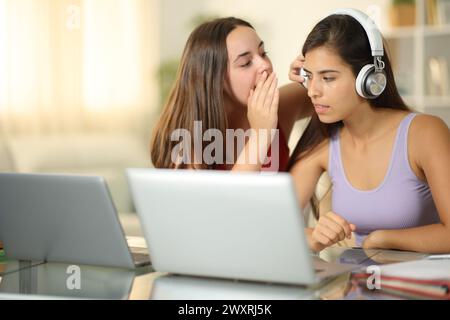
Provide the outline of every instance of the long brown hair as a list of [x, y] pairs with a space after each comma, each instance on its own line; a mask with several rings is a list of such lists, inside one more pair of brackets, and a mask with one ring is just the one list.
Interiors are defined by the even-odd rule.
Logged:
[[[341, 58], [346, 63], [351, 67], [356, 79], [359, 72], [364, 65], [373, 63], [373, 59], [369, 42], [367, 35], [364, 29], [357, 20], [350, 16], [346, 15], [330, 15], [319, 22], [309, 34], [303, 46], [302, 53], [304, 57], [310, 51], [319, 47], [325, 46], [335, 51]], [[288, 167], [292, 168], [295, 163], [309, 154], [319, 145], [324, 141], [331, 136], [334, 131], [343, 126], [342, 122], [328, 124], [320, 122], [318, 116], [314, 113], [300, 140], [297, 144], [291, 156]], [[387, 108], [403, 110], [410, 110], [399, 94], [396, 86], [389, 57], [384, 45], [384, 55], [383, 60], [385, 64], [385, 69], [387, 80], [387, 86], [385, 90], [378, 98], [369, 100], [368, 101], [372, 108]]]
[[[228, 61], [228, 54], [226, 44], [226, 38], [237, 26], [244, 26], [253, 28], [248, 22], [234, 17], [217, 19], [201, 24], [191, 34], [185, 46], [174, 86], [170, 93], [169, 98], [153, 131], [151, 142], [151, 158], [154, 166], [158, 168], [171, 168], [176, 167], [171, 158], [171, 153], [177, 142], [171, 140], [171, 133], [177, 129], [187, 129], [194, 137], [194, 121], [202, 121], [202, 134], [209, 129], [218, 129], [224, 134], [227, 127], [227, 119], [224, 106], [224, 84], [226, 80]], [[201, 168], [212, 168], [214, 165], [202, 165]], [[203, 150], [205, 146], [202, 141]]]

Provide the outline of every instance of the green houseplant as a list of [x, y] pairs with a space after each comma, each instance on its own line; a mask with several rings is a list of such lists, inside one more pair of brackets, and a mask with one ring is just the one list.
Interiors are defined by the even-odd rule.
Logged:
[[[159, 84], [160, 96], [160, 108], [162, 108], [168, 100], [170, 92], [175, 82], [178, 69], [180, 61], [180, 58], [170, 58], [162, 61], [158, 69], [157, 75]], [[188, 25], [189, 30], [192, 30], [199, 25], [207, 21], [212, 20], [219, 17], [217, 15], [213, 15], [199, 14], [192, 18]]]

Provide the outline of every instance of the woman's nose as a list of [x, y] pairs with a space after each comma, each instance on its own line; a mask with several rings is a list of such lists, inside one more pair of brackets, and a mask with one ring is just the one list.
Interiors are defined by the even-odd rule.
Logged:
[[307, 85], [308, 95], [311, 99], [312, 98], [320, 96], [320, 91], [317, 85], [316, 81], [315, 81], [312, 79], [308, 79], [307, 81]]
[[272, 73], [272, 65], [269, 60], [268, 62], [267, 60], [262, 58], [263, 57], [259, 57], [260, 61], [260, 64], [258, 70], [258, 74], [262, 75], [262, 74], [265, 70], [268, 74]]

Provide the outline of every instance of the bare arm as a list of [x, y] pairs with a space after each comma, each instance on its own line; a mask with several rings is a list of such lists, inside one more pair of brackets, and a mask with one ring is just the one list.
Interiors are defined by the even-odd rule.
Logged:
[[271, 145], [266, 141], [260, 141], [260, 140], [256, 132], [256, 134], [252, 134], [239, 155], [236, 162], [232, 167], [231, 171], [253, 171], [257, 172], [261, 171], [262, 166], [267, 154], [268, 149]]
[[304, 209], [313, 196], [316, 186], [322, 173], [325, 171], [328, 153], [328, 143], [325, 142], [307, 156], [295, 163], [291, 170], [291, 173], [294, 179], [298, 200], [301, 208]]
[[414, 149], [417, 150], [417, 155], [411, 158], [424, 173], [431, 190], [432, 194], [441, 222], [437, 224], [399, 230], [382, 230], [376, 231], [369, 235], [363, 245], [365, 248], [387, 248], [421, 252], [436, 253], [444, 253], [450, 252], [450, 130], [441, 119], [434, 117], [421, 115], [416, 118], [411, 126], [411, 133], [410, 137], [414, 144]]
[[[299, 161], [292, 167], [291, 172], [294, 179], [294, 183], [296, 188], [297, 198], [302, 209], [305, 209], [308, 203], [312, 197], [316, 186], [319, 180], [320, 176], [324, 170], [320, 163], [320, 155], [316, 152]], [[314, 251], [320, 251], [325, 247], [313, 240], [313, 229], [307, 227], [305, 231], [309, 247]]]
[[308, 117], [312, 115], [313, 107], [310, 98], [308, 97], [307, 90], [300, 84], [303, 82], [303, 78], [297, 75], [299, 69], [303, 65], [303, 61], [301, 55], [294, 60], [290, 66], [289, 77], [292, 83], [285, 85], [280, 88], [279, 119], [281, 128], [286, 136], [288, 138], [296, 121]]

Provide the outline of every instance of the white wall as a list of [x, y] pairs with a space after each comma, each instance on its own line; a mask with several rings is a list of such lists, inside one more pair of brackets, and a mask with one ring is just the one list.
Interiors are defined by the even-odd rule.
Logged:
[[373, 12], [373, 6], [379, 6], [381, 15], [378, 22], [380, 26], [385, 25], [387, 20], [387, 10], [390, 0], [337, 0], [333, 1], [325, 0], [281, 0], [277, 1], [261, 0], [188, 0], [184, 1], [174, 0], [162, 0], [162, 40], [161, 47], [163, 58], [179, 56], [186, 40], [191, 30], [189, 23], [196, 14], [208, 14], [224, 16], [234, 16], [246, 19], [253, 24], [259, 35], [266, 42], [266, 50], [268, 51], [280, 80], [281, 84], [288, 82], [288, 70], [290, 62], [301, 52], [301, 47], [308, 33], [319, 20], [337, 8], [350, 7], [362, 10], [368, 13]]
[[183, 1], [177, 0], [159, 0], [160, 4], [160, 23], [161, 41], [160, 45], [161, 57], [162, 60], [171, 60], [169, 59], [180, 57], [186, 41], [193, 28], [191, 24], [193, 17], [204, 12], [204, 8], [206, 7], [206, 0], [187, 0]]

